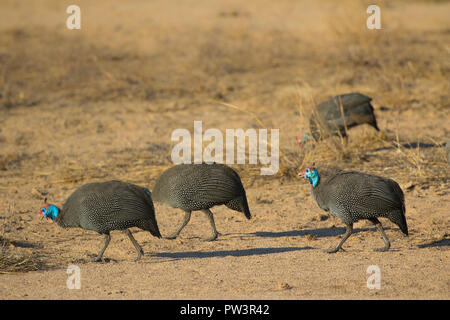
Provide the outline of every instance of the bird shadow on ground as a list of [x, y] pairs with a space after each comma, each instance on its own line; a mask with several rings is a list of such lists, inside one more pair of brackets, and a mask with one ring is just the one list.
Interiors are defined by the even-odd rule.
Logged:
[[152, 256], [164, 258], [180, 259], [193, 258], [204, 258], [225, 257], [229, 256], [238, 257], [269, 254], [288, 252], [313, 249], [312, 247], [270, 247], [268, 248], [256, 248], [237, 250], [228, 250], [206, 251], [179, 252], [174, 252], [158, 253], [152, 254]]
[[32, 243], [33, 242], [21, 241], [16, 241], [16, 240], [12, 242], [12, 244], [14, 247], [25, 248], [31, 248], [40, 249], [44, 247], [40, 244]]
[[[405, 143], [401, 144], [402, 147], [406, 149], [415, 149], [419, 148], [426, 149], [438, 147], [442, 146], [438, 144], [429, 143], [417, 142], [408, 142], [410, 143]], [[374, 151], [391, 150], [396, 149], [396, 147], [394, 146], [391, 146], [387, 147], [381, 147], [374, 150]]]
[[[346, 229], [343, 227], [336, 227], [332, 228], [323, 228], [313, 229], [295, 230], [279, 232], [255, 232], [250, 234], [260, 237], [276, 238], [278, 237], [301, 236], [305, 236], [310, 235], [318, 237], [318, 238], [323, 237], [332, 237], [344, 234]], [[376, 231], [375, 227], [371, 228], [354, 228], [352, 234], [356, 234], [360, 232], [372, 231]], [[389, 227], [382, 229], [389, 230]]]
[[423, 248], [436, 247], [450, 246], [450, 240], [449, 238], [445, 238], [443, 239], [429, 243], [418, 245], [419, 248]]

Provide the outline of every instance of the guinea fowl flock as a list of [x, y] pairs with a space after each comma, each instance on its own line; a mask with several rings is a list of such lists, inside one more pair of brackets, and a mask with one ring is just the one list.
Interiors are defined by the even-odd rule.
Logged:
[[[102, 261], [102, 257], [111, 239], [110, 232], [114, 230], [122, 230], [130, 239], [137, 251], [137, 261], [143, 256], [143, 251], [129, 230], [132, 226], [148, 231], [152, 236], [162, 238], [156, 220], [153, 200], [185, 211], [184, 220], [178, 229], [165, 239], [175, 239], [189, 222], [192, 211], [204, 211], [211, 225], [212, 236], [205, 240], [214, 241], [218, 236], [211, 207], [224, 205], [233, 210], [242, 212], [247, 219], [251, 218], [246, 192], [239, 176], [234, 170], [226, 165], [214, 163], [210, 164], [184, 164], [176, 165], [164, 171], [157, 180], [152, 192], [143, 187], [120, 181], [110, 181], [83, 185], [70, 195], [61, 208], [45, 202], [40, 211], [41, 216], [52, 220], [62, 227], [67, 228], [76, 227], [97, 232], [105, 236], [105, 244], [93, 261]], [[318, 206], [341, 220], [346, 226], [346, 232], [338, 244], [326, 252], [333, 253], [342, 250], [342, 245], [352, 233], [354, 222], [364, 219], [373, 223], [383, 238], [384, 246], [376, 251], [387, 251], [390, 247], [390, 242], [378, 218], [387, 218], [399, 227], [403, 234], [408, 235], [408, 229], [406, 220], [404, 195], [399, 185], [392, 179], [355, 171], [346, 171], [335, 168], [321, 168], [307, 167], [299, 174], [311, 184], [311, 193]], [[310, 119], [310, 131], [315, 140], [323, 139], [330, 135], [347, 136], [347, 129], [362, 124], [368, 124], [379, 130], [369, 97], [358, 93], [351, 93], [335, 97], [318, 105], [316, 111]], [[450, 163], [450, 139], [445, 147]]]

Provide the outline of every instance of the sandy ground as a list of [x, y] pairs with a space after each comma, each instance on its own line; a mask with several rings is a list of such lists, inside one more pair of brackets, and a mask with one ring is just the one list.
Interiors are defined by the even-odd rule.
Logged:
[[[0, 299], [450, 299], [449, 236], [449, 171], [442, 144], [450, 136], [449, 73], [449, 3], [444, 1], [381, 1], [383, 30], [369, 32], [365, 27], [367, 2], [343, 1], [340, 7], [332, 1], [285, 1], [132, 1], [128, 2], [78, 1], [82, 11], [82, 30], [65, 30], [66, 2], [54, 1], [19, 2], [2, 0], [0, 7], [0, 235], [3, 240], [2, 259], [17, 259], [35, 271], [0, 270]], [[203, 120], [203, 129], [258, 128], [259, 120], [268, 128], [280, 128], [280, 146], [283, 154], [279, 173], [274, 176], [259, 176], [260, 165], [235, 165], [246, 188], [252, 219], [223, 207], [212, 208], [220, 236], [215, 242], [201, 241], [211, 233], [207, 217], [196, 211], [177, 240], [156, 239], [140, 229], [131, 229], [146, 253], [142, 260], [134, 263], [135, 251], [127, 237], [119, 231], [112, 232], [112, 240], [105, 254], [106, 263], [90, 263], [104, 241], [97, 233], [78, 229], [65, 230], [46, 220], [41, 220], [38, 213], [44, 196], [59, 206], [78, 187], [87, 182], [120, 179], [151, 188], [160, 172], [170, 166], [171, 134], [177, 127], [193, 131], [193, 120]], [[343, 223], [321, 211], [310, 195], [309, 186], [293, 174], [307, 159], [395, 178], [405, 192], [409, 238], [402, 235], [397, 226], [383, 218], [382, 222], [391, 241], [390, 252], [373, 252], [384, 243], [370, 222], [359, 221], [344, 246], [346, 251], [330, 255], [322, 251], [336, 244], [345, 230]], [[307, 129], [303, 109], [335, 94], [356, 91], [372, 96], [381, 134], [366, 126], [350, 130], [349, 143], [337, 152], [304, 151], [297, 146], [295, 138]], [[183, 216], [183, 212], [155, 203], [157, 220], [163, 236], [175, 231]], [[81, 290], [67, 289], [68, 265], [80, 267]], [[375, 264], [381, 272], [380, 290], [367, 288], [368, 268]], [[389, 141], [397, 135], [405, 147], [395, 149]], [[226, 107], [222, 102], [238, 106], [241, 110]]]

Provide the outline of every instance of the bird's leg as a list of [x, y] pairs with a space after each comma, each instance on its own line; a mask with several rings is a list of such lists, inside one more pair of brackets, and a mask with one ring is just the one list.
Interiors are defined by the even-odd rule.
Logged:
[[93, 262], [100, 262], [104, 261], [102, 259], [103, 254], [108, 246], [111, 239], [109, 232], [105, 234], [105, 241], [104, 245], [98, 254], [96, 258], [93, 259]]
[[376, 218], [373, 218], [369, 219], [376, 227], [380, 232], [384, 241], [385, 245], [385, 247], [381, 248], [377, 248], [373, 250], [375, 251], [381, 251], [381, 252], [389, 250], [390, 246], [390, 242], [388, 238], [383, 229], [381, 222]]
[[124, 229], [126, 230], [122, 230], [129, 238], [133, 244], [136, 249], [138, 253], [138, 255], [136, 259], [134, 260], [136, 261], [140, 260], [142, 255], [144, 254], [143, 250], [139, 244], [137, 242], [131, 233], [129, 229]]
[[349, 238], [352, 233], [353, 228], [353, 224], [352, 223], [346, 225], [346, 232], [343, 237], [340, 241], [336, 247], [326, 250], [327, 253], [335, 253], [341, 249], [342, 250], [343, 250], [342, 247], [343, 243]]
[[217, 238], [218, 234], [218, 233], [216, 229], [214, 220], [213, 215], [213, 214], [209, 209], [206, 209], [202, 210], [207, 216], [210, 222], [212, 229], [212, 236], [204, 240], [207, 241], [213, 241]]
[[183, 228], [187, 225], [190, 220], [191, 215], [191, 211], [185, 211], [185, 214], [184, 219], [181, 225], [172, 235], [165, 237], [165, 239], [174, 239], [179, 235]]

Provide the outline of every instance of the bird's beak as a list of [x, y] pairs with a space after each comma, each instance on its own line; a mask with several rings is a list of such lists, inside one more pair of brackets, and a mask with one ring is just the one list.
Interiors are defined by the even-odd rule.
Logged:
[[303, 170], [299, 172], [298, 175], [299, 176], [303, 178], [305, 178], [305, 170]]

